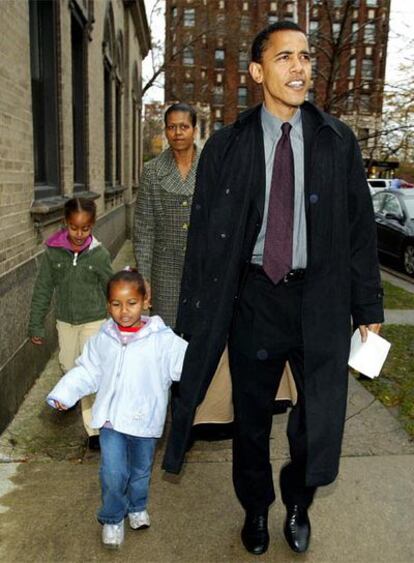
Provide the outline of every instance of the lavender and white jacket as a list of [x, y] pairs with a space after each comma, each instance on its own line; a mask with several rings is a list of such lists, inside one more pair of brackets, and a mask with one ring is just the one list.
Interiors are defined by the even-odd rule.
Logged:
[[107, 320], [96, 335], [90, 338], [84, 347], [82, 355], [76, 360], [75, 367], [65, 374], [45, 399], [52, 407], [54, 399], [69, 407], [73, 406], [83, 396], [96, 393], [96, 398], [92, 410], [91, 427], [100, 429], [108, 420], [116, 431], [140, 437], [161, 437], [165, 420], [168, 401], [168, 391], [173, 381], [179, 381], [187, 343], [166, 326], [159, 316], [141, 317], [147, 323], [140, 331], [124, 340], [112, 319]]

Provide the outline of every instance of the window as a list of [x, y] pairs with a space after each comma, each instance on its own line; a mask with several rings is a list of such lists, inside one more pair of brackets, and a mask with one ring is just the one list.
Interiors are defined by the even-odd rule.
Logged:
[[403, 214], [400, 203], [399, 202], [396, 196], [391, 194], [386, 194], [382, 212], [383, 212], [383, 214], [391, 213], [398, 216], [402, 216]]
[[217, 13], [216, 17], [217, 21], [217, 26], [222, 30], [223, 30], [225, 23], [225, 14], [223, 13]]
[[373, 69], [374, 71], [373, 64], [373, 60], [371, 59], [364, 59], [362, 60], [361, 73], [361, 78], [364, 79], [368, 80], [373, 78]]
[[215, 68], [224, 68], [225, 52], [223, 49], [216, 49], [215, 52]]
[[245, 87], [239, 87], [238, 90], [238, 105], [241, 106], [247, 106], [248, 102], [247, 98], [248, 96], [247, 88]]
[[247, 52], [245, 51], [239, 51], [239, 70], [242, 71], [246, 71], [248, 70], [249, 62], [249, 56]]
[[365, 25], [364, 30], [364, 42], [367, 43], [375, 43], [375, 34], [376, 36], [375, 29], [375, 24], [373, 24], [369, 23]]
[[42, 2], [31, 0], [29, 4], [30, 35], [31, 78], [32, 100], [35, 195], [37, 199], [58, 194], [58, 129], [57, 108], [56, 69], [55, 4], [52, 0], [46, 0]]
[[224, 87], [222, 86], [215, 86], [213, 92], [213, 104], [218, 105], [223, 104], [224, 98]]
[[78, 18], [72, 13], [71, 22], [72, 71], [72, 107], [73, 129], [73, 170], [74, 192], [86, 190], [86, 171], [87, 167], [86, 158], [86, 139], [87, 135], [86, 126], [85, 104], [86, 100], [86, 50], [87, 40], [84, 26], [80, 24]]
[[270, 14], [268, 17], [268, 24], [270, 25], [277, 22], [278, 20], [278, 16], [274, 14]]
[[247, 2], [243, 2], [243, 3], [242, 7], [243, 11], [248, 11], [249, 7], [249, 3]]
[[353, 93], [349, 93], [346, 102], [346, 111], [348, 112], [352, 112], [354, 109], [354, 97]]
[[174, 20], [177, 18], [177, 7], [175, 6], [171, 8], [171, 19]]
[[292, 1], [288, 1], [290, 2], [286, 2], [285, 7], [285, 15], [292, 16], [294, 8], [293, 3]]
[[381, 194], [381, 193], [373, 196], [372, 201], [375, 214], [376, 213], [380, 213], [382, 209], [384, 201], [385, 195], [387, 194]]
[[122, 104], [123, 106], [122, 97], [123, 67], [123, 61], [122, 38], [120, 34], [117, 43], [117, 51], [115, 73], [116, 78], [115, 83], [115, 181], [116, 185], [121, 185], [122, 179]]
[[216, 131], [220, 130], [224, 125], [224, 122], [222, 121], [215, 121], [213, 125], [213, 130]]
[[315, 92], [313, 90], [309, 90], [308, 92], [307, 99], [309, 102], [314, 103], [315, 103]]
[[185, 84], [184, 82], [184, 87], [183, 91], [185, 99], [186, 102], [190, 102], [194, 100], [194, 83], [192, 82], [186, 82]]
[[367, 148], [368, 144], [369, 129], [367, 128], [359, 128], [358, 131], [358, 141], [361, 149]]
[[219, 0], [219, 9], [225, 9], [225, 0]]
[[195, 9], [193, 8], [185, 8], [184, 11], [184, 19], [183, 21], [184, 27], [194, 27], [195, 25]]
[[341, 29], [341, 24], [339, 23], [333, 23], [332, 26], [332, 38], [336, 41], [338, 40]]
[[352, 40], [355, 41], [359, 38], [358, 37], [360, 27], [358, 23], [357, 22], [353, 22], [355, 23], [352, 23]]
[[186, 65], [194, 65], [194, 48], [191, 46], [189, 46], [184, 48], [183, 53], [183, 64]]
[[105, 182], [106, 186], [112, 185], [112, 126], [112, 88], [111, 71], [109, 65], [105, 63], [104, 70], [104, 134], [105, 156]]
[[354, 78], [356, 73], [356, 60], [357, 59], [353, 58], [351, 59], [350, 60], [349, 73], [349, 77], [352, 78]]
[[273, 12], [277, 11], [277, 2], [273, 2], [275, 1], [271, 2], [270, 3], [270, 11], [274, 11]]
[[366, 0], [366, 5], [369, 7], [377, 7], [377, 0]]
[[314, 20], [311, 20], [309, 26], [309, 31], [310, 39], [316, 39], [318, 35], [319, 29], [319, 22]]
[[141, 120], [142, 105], [141, 85], [137, 62], [134, 66], [132, 85], [132, 165], [132, 181], [133, 187], [137, 187], [138, 183], [141, 160]]
[[368, 94], [361, 94], [360, 97], [359, 110], [362, 112], [366, 113], [370, 112], [370, 95]]
[[104, 24], [103, 56], [104, 98], [104, 116], [105, 180], [106, 187], [111, 187], [115, 184], [120, 185], [122, 180], [122, 167], [123, 109], [123, 90], [124, 72], [123, 41], [121, 32], [117, 35], [119, 39], [115, 40], [114, 19], [111, 6], [110, 4]]
[[243, 32], [249, 32], [251, 27], [251, 23], [250, 16], [246, 14], [242, 14], [240, 20], [240, 30]]

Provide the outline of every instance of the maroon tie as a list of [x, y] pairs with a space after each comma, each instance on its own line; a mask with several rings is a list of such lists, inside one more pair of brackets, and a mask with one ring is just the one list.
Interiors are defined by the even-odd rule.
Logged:
[[269, 201], [267, 223], [265, 236], [263, 260], [263, 269], [271, 280], [276, 284], [292, 269], [293, 222], [294, 202], [294, 167], [293, 154], [290, 139], [291, 124], [286, 122], [281, 125], [282, 135], [276, 148], [273, 167]]

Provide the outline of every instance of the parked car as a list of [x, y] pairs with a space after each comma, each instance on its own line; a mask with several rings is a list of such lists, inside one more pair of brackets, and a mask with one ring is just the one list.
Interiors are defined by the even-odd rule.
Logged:
[[375, 195], [374, 194], [384, 190], [387, 189], [391, 188], [391, 185], [392, 179], [386, 179], [369, 178], [371, 179], [367, 179], [367, 181], [370, 191], [371, 195]]
[[398, 190], [393, 190], [387, 189], [379, 193], [375, 194], [372, 198], [377, 228], [378, 248], [379, 253], [385, 254], [394, 257], [398, 259], [404, 271], [410, 276], [414, 276], [414, 190], [410, 189], [402, 188]]

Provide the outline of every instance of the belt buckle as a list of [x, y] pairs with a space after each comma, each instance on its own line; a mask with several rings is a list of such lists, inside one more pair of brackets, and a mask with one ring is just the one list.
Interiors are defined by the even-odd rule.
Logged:
[[290, 271], [286, 273], [283, 278], [283, 282], [286, 284], [290, 282], [289, 281], [292, 276], [292, 272]]

